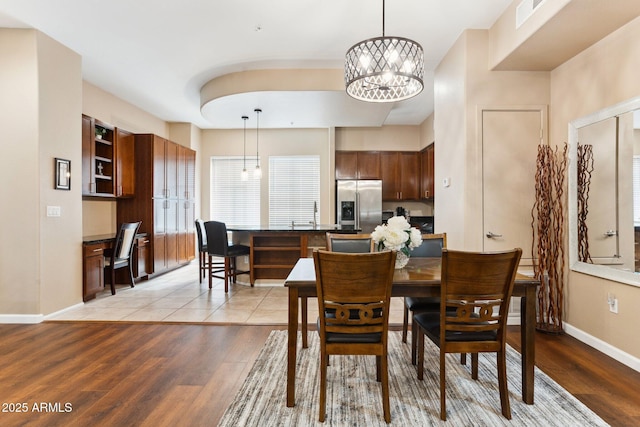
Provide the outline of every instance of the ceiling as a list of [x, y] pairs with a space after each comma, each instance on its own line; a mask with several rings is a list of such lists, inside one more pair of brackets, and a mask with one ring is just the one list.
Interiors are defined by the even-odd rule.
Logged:
[[261, 107], [260, 127], [304, 127], [418, 125], [433, 112], [433, 71], [464, 29], [488, 29], [513, 0], [388, 0], [386, 6], [385, 35], [406, 37], [421, 43], [425, 54], [425, 88], [421, 94], [409, 100], [387, 104], [372, 104], [353, 100], [342, 91], [297, 91], [254, 88], [250, 92], [222, 95], [206, 105], [207, 119], [202, 114], [201, 89], [213, 79], [254, 70], [318, 69], [334, 72], [343, 68], [344, 54], [355, 42], [382, 35], [382, 1], [362, 0], [145, 0], [0, 0], [0, 27], [36, 28], [82, 56], [83, 78], [88, 82], [168, 122], [190, 122], [201, 128], [239, 128], [243, 127], [242, 115], [254, 116], [253, 108]]

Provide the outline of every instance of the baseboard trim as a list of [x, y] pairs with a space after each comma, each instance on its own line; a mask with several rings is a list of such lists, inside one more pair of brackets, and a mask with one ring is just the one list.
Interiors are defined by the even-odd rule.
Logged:
[[18, 314], [0, 314], [0, 324], [35, 324], [40, 323], [44, 320], [44, 316], [41, 314], [24, 315]]
[[565, 322], [563, 325], [564, 327], [564, 331], [569, 335], [590, 346], [638, 372], [640, 372], [640, 359], [617, 348], [602, 340], [591, 335]]
[[47, 315], [39, 314], [0, 314], [0, 324], [35, 324], [40, 323], [50, 318], [75, 308], [82, 307], [84, 303], [79, 303], [74, 305], [70, 306], [58, 311]]

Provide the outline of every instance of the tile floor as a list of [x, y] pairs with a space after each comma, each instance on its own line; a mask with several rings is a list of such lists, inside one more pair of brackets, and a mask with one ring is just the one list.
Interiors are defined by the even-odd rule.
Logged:
[[[117, 286], [115, 295], [111, 295], [110, 288], [99, 294], [96, 298], [85, 303], [80, 307], [74, 307], [47, 317], [46, 320], [101, 321], [181, 322], [204, 323], [282, 325], [287, 323], [287, 290], [280, 281], [258, 281], [254, 287], [248, 285], [248, 275], [238, 276], [238, 283], [231, 286], [225, 296], [223, 280], [214, 278], [212, 290], [208, 288], [208, 278], [204, 279], [200, 284], [198, 280], [198, 263], [195, 261], [186, 266], [144, 282], [139, 283], [133, 288], [126, 286]], [[392, 298], [390, 325], [402, 325], [403, 302], [401, 298]], [[309, 299], [309, 321], [314, 323], [317, 316], [317, 303], [315, 299]]]

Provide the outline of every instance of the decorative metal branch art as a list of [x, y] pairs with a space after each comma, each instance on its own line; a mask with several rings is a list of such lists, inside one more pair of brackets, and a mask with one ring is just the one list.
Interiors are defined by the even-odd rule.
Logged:
[[582, 262], [593, 262], [590, 255], [588, 237], [588, 229], [586, 221], [588, 212], [588, 203], [590, 186], [592, 173], [594, 169], [594, 165], [592, 145], [578, 143], [577, 148], [577, 202], [578, 246], [578, 259]]
[[537, 165], [535, 179], [535, 200], [532, 210], [532, 254], [534, 258], [534, 275], [540, 282], [537, 295], [538, 300], [537, 321], [537, 328], [547, 332], [562, 333], [564, 274], [564, 191], [564, 184], [567, 161], [567, 153], [568, 147], [565, 142], [562, 152], [547, 145], [538, 145]]

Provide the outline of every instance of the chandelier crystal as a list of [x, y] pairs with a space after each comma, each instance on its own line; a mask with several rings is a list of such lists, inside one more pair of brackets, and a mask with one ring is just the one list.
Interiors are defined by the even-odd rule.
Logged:
[[347, 52], [345, 58], [345, 81], [347, 94], [356, 99], [369, 102], [393, 102], [410, 98], [420, 93], [424, 86], [423, 82], [424, 72], [424, 53], [420, 44], [407, 38], [385, 36], [384, 24], [384, 0], [383, 1], [383, 33], [382, 37], [371, 38], [360, 42], [352, 46]]

